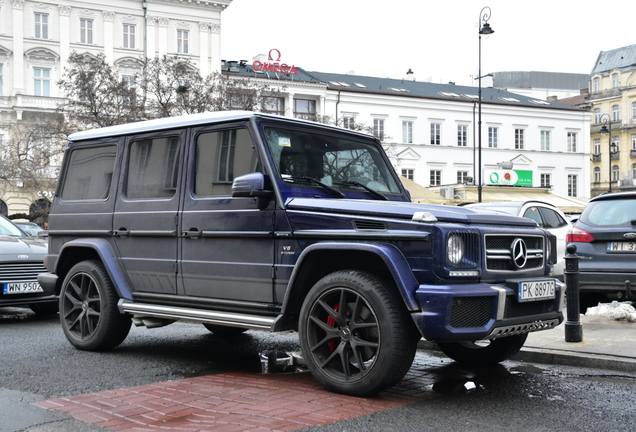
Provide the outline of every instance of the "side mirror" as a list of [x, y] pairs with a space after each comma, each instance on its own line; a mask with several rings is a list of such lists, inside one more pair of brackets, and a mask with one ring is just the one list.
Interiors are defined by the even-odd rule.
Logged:
[[264, 174], [259, 172], [256, 172], [240, 176], [234, 179], [232, 186], [232, 197], [253, 197], [257, 199], [258, 208], [265, 208], [267, 205], [274, 191], [266, 189], [266, 178]]

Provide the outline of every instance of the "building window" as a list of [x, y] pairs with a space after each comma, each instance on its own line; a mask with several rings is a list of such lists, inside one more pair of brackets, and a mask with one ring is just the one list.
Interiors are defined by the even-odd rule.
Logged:
[[523, 129], [515, 129], [515, 149], [518, 150], [523, 150], [525, 147], [525, 130]]
[[355, 128], [355, 121], [354, 117], [343, 117], [343, 126], [344, 128], [354, 130]]
[[612, 108], [612, 121], [619, 121], [620, 118], [619, 113], [619, 105], [613, 105]]
[[491, 148], [497, 148], [498, 146], [498, 127], [488, 127], [488, 147]]
[[437, 186], [441, 185], [441, 170], [430, 170], [430, 186]]
[[548, 174], [542, 173], [540, 176], [541, 187], [551, 187], [551, 174]]
[[617, 182], [619, 179], [619, 166], [617, 165], [613, 165], [612, 168], [612, 182]]
[[632, 117], [635, 121], [636, 119], [636, 102], [633, 102], [632, 105]]
[[457, 171], [457, 184], [459, 184], [468, 183], [469, 181], [468, 176], [469, 178], [469, 174], [468, 171]]
[[601, 120], [601, 113], [600, 108], [596, 108], [595, 110], [594, 108], [594, 120], [595, 124], [600, 124]]
[[136, 40], [135, 36], [136, 26], [132, 24], [123, 24], [123, 48], [136, 49]]
[[84, 44], [93, 44], [93, 25], [94, 21], [91, 19], [80, 18], [80, 42]]
[[595, 77], [593, 80], [593, 87], [592, 91], [595, 93], [601, 92], [600, 91], [600, 77]]
[[595, 167], [594, 170], [594, 183], [600, 183], [601, 179], [601, 174], [600, 169], [599, 167]]
[[385, 123], [384, 119], [377, 119], [377, 118], [373, 120], [373, 124], [374, 136], [382, 141], [383, 139], [384, 141], [385, 127]]
[[0, 64], [0, 96], [4, 95], [3, 94], [3, 66], [4, 65]]
[[596, 155], [600, 155], [601, 150], [600, 145], [600, 139], [594, 139], [593, 150], [593, 154]]
[[48, 18], [49, 18], [48, 14], [40, 13], [34, 13], [35, 25], [35, 33], [34, 37], [38, 39], [49, 39], [48, 31], [48, 27], [49, 23]]
[[468, 129], [467, 125], [458, 125], [457, 128], [457, 145], [461, 147], [466, 147], [467, 145], [468, 133]]
[[401, 175], [409, 180], [414, 180], [414, 169], [401, 169]]
[[619, 77], [618, 73], [614, 73], [613, 75], [612, 73], [612, 88], [614, 89], [618, 89], [619, 87]]
[[316, 101], [307, 99], [294, 99], [294, 117], [297, 118], [307, 120], [316, 120]]
[[413, 122], [411, 121], [403, 121], [402, 123], [403, 143], [408, 144], [412, 144], [413, 142]]
[[631, 139], [631, 150], [636, 150], [636, 134], [632, 134]]
[[186, 54], [190, 53], [189, 52], [189, 31], [185, 30], [177, 30], [177, 53]]
[[284, 98], [276, 97], [269, 97], [265, 96], [267, 97], [263, 97], [263, 103], [262, 108], [263, 112], [273, 114], [280, 115], [284, 115], [285, 110], [284, 105]]
[[50, 96], [51, 70], [42, 68], [34, 68], [34, 95], [39, 96]]
[[577, 182], [578, 184], [578, 176], [574, 174], [568, 174], [568, 196], [575, 197], [577, 196], [578, 187]]
[[551, 149], [551, 131], [542, 130], [541, 133], [541, 150], [544, 151], [550, 151]]
[[575, 132], [567, 132], [567, 151], [569, 152], [576, 153], [577, 151], [577, 133]]
[[631, 172], [632, 176], [632, 179], [636, 179], [636, 164], [632, 164]]
[[431, 123], [430, 126], [430, 144], [433, 145], [441, 145], [441, 124], [437, 123]]

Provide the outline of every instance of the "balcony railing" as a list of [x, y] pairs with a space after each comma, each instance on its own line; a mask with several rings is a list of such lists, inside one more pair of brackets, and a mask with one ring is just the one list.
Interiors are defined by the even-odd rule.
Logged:
[[601, 155], [599, 154], [594, 154], [593, 153], [591, 161], [592, 160], [594, 162], [601, 161]]

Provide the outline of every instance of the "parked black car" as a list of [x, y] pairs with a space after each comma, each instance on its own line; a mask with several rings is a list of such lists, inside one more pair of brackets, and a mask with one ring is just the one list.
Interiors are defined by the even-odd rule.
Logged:
[[625, 192], [623, 193], [605, 194], [592, 198], [590, 202], [574, 225], [567, 237], [568, 243], [574, 243], [577, 248], [576, 253], [580, 256], [579, 265], [579, 285], [582, 311], [601, 302], [609, 300], [636, 300], [636, 192]]
[[32, 309], [35, 313], [42, 314], [56, 313], [58, 308], [57, 296], [45, 292], [37, 281], [37, 275], [45, 271], [43, 260], [47, 250], [47, 244], [45, 240], [28, 235], [4, 216], [0, 216], [0, 284], [2, 288], [0, 292], [0, 307], [26, 306]]

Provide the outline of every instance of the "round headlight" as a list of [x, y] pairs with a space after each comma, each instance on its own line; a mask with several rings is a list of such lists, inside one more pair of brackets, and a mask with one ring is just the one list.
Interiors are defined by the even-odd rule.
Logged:
[[458, 265], [462, 260], [464, 256], [465, 249], [465, 245], [462, 237], [455, 234], [451, 234], [447, 240], [447, 257], [449, 262], [453, 265]]

